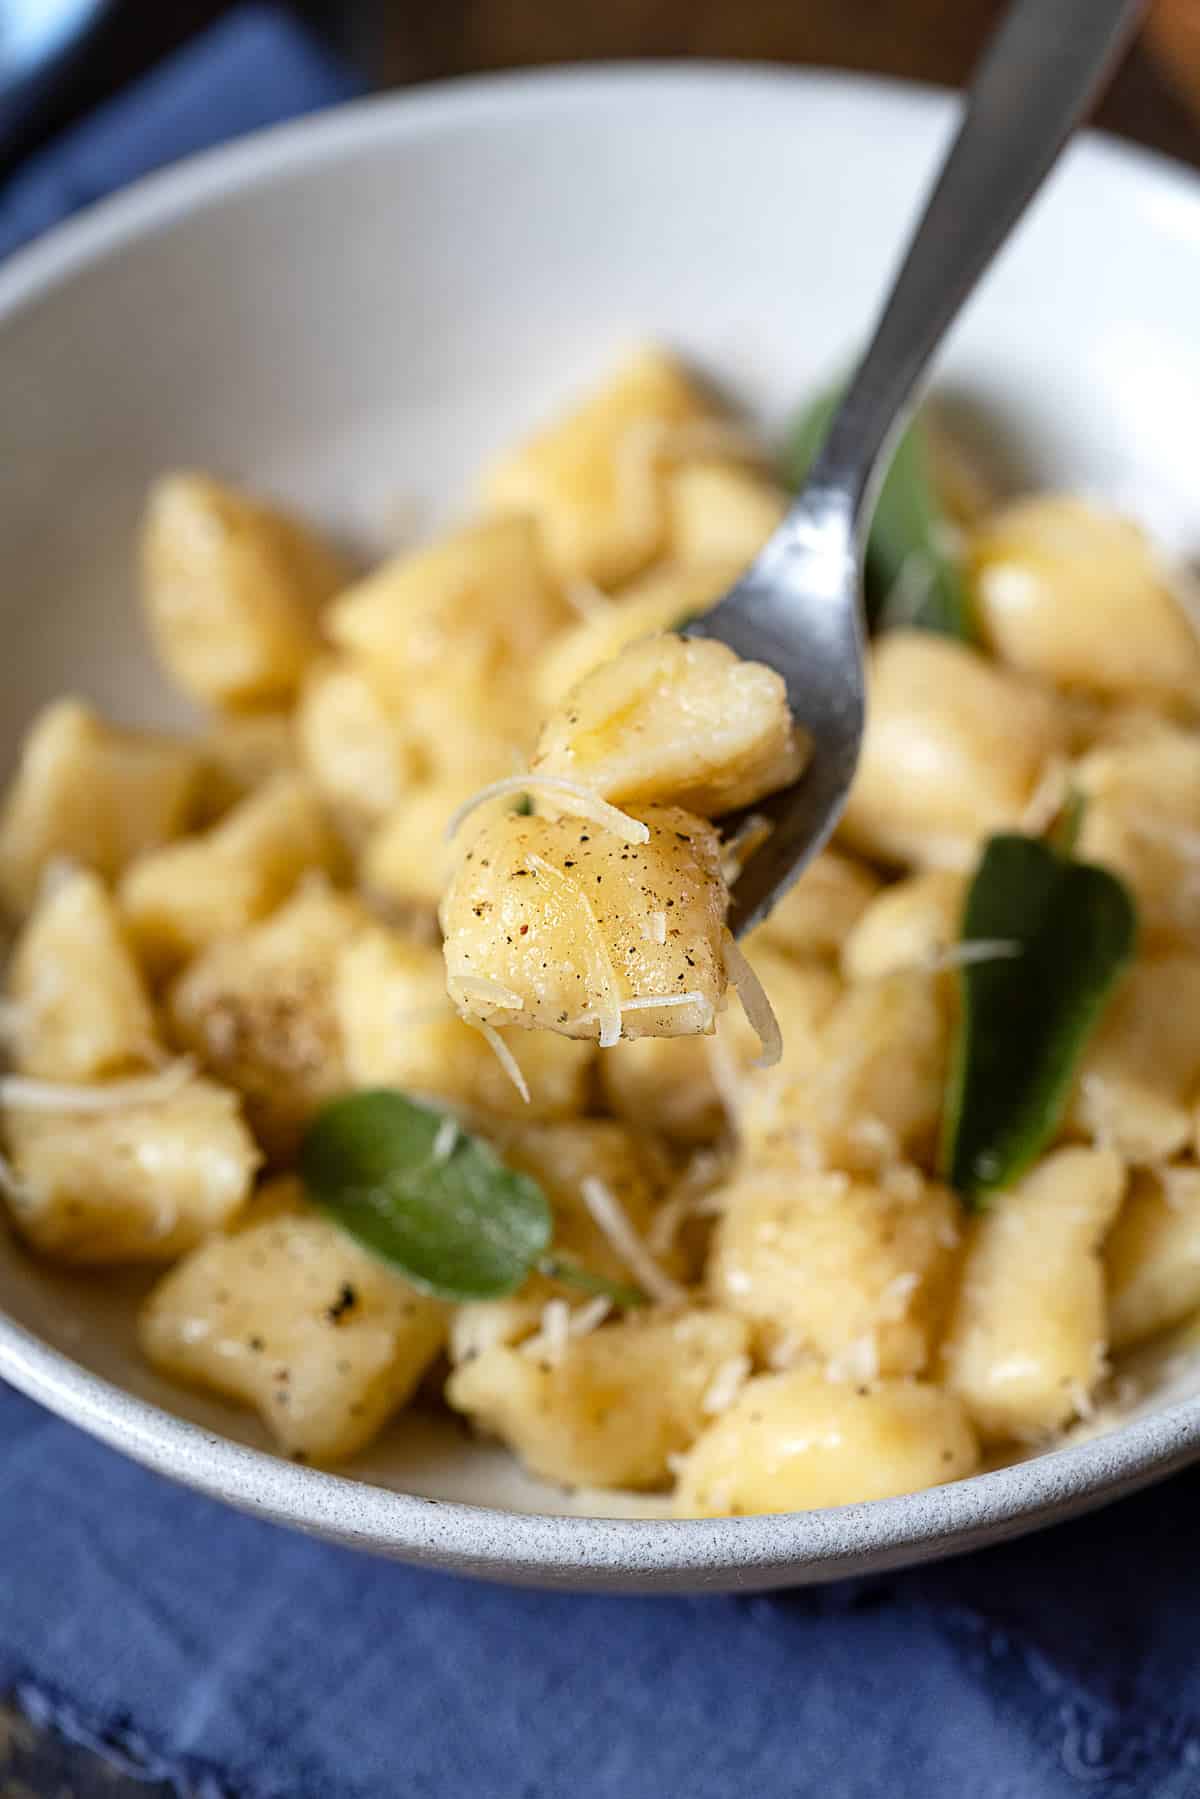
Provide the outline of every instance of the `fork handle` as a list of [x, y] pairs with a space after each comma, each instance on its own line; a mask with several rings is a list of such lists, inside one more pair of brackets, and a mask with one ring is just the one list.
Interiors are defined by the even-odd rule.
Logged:
[[909, 246], [871, 340], [815, 460], [806, 491], [833, 489], [851, 502], [861, 531], [869, 517], [877, 480], [886, 464], [884, 454], [905, 422], [924, 371], [946, 331], [1053, 164], [1063, 144], [1102, 87], [1144, 9], [1145, 0], [1016, 0], [988, 49], [968, 93], [964, 117]]

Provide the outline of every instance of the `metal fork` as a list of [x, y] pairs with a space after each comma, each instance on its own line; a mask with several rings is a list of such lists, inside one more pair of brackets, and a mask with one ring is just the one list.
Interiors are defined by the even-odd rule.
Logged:
[[861, 596], [864, 542], [878, 482], [938, 344], [1056, 160], [1072, 131], [1104, 85], [1143, 9], [1145, 0], [1017, 0], [996, 34], [969, 90], [964, 116], [869, 343], [827, 432], [804, 487], [753, 565], [713, 610], [686, 626], [688, 633], [722, 640], [741, 656], [764, 662], [782, 674], [794, 714], [813, 737], [812, 761], [796, 784], [755, 807], [775, 828], [745, 864], [734, 885], [729, 927], [739, 936], [761, 920], [829, 838], [844, 808], [861, 747], [865, 713], [864, 649]]

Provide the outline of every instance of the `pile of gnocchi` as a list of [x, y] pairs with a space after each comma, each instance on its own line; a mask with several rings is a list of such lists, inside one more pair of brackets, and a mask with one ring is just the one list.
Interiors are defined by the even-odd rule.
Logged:
[[[721, 819], [798, 778], [809, 750], [773, 672], [673, 629], [716, 603], [779, 521], [787, 498], [747, 435], [673, 357], [649, 348], [486, 475], [475, 515], [459, 529], [360, 574], [304, 523], [204, 473], [166, 474], [148, 496], [140, 543], [144, 618], [166, 675], [207, 720], [190, 739], [131, 729], [66, 696], [33, 719], [0, 816], [0, 899], [12, 929], [0, 1021], [3, 1203], [29, 1253], [83, 1270], [147, 1263], [161, 1270], [140, 1311], [140, 1344], [156, 1370], [257, 1412], [282, 1454], [326, 1466], [351, 1458], [411, 1404], [447, 1406], [551, 1484], [659, 1493], [678, 1516], [781, 1512], [885, 1497], [951, 1481], [1054, 1440], [1089, 1416], [1111, 1386], [1113, 1360], [1200, 1310], [1200, 641], [1178, 583], [1137, 528], [1079, 499], [1050, 494], [996, 506], [977, 476], [939, 458], [939, 482], [977, 622], [974, 642], [898, 624], [873, 638], [866, 750], [839, 837], [741, 949], [724, 928], [729, 886], [746, 845]], [[1054, 1134], [1015, 1182], [972, 1211], [939, 1173], [962, 972], [954, 953], [971, 875], [995, 832], [1043, 832], [1071, 794], [1080, 799], [1078, 854], [1118, 874], [1137, 903], [1137, 951], [1084, 1050]], [[542, 1262], [509, 1294], [456, 1302], [380, 1258], [313, 1202], [297, 1170], [306, 1134], [331, 1101], [382, 1088], [422, 1101], [541, 1186], [554, 1216], [554, 1247], [593, 1280], [590, 1293]]]

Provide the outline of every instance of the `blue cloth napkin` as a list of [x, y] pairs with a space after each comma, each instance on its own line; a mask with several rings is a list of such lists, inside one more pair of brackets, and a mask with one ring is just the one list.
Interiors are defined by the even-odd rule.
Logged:
[[0, 257], [8, 253], [83, 206], [184, 155], [357, 95], [363, 85], [276, 8], [252, 6], [240, 10], [29, 160], [0, 189]]
[[[1191, 1572], [1200, 1472], [1043, 1535], [933, 1568], [775, 1597], [641, 1600], [512, 1592], [384, 1564], [246, 1519], [149, 1475], [0, 1386], [0, 1694], [144, 1780], [166, 1780], [189, 1799], [727, 1799], [1186, 1799], [1200, 1795], [1200, 1590]], [[276, 11], [248, 9], [33, 161], [0, 194], [0, 246], [11, 247], [85, 201], [197, 146], [345, 96], [355, 86]]]

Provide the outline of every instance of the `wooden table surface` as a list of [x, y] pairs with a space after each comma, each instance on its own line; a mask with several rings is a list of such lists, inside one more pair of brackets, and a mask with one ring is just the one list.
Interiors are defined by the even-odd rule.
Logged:
[[[409, 5], [406, 0], [363, 0], [347, 5], [325, 0], [301, 0], [300, 7], [319, 28], [330, 30], [381, 86], [489, 69], [630, 56], [689, 56], [771, 60], [862, 70], [951, 85], [963, 83], [1004, 0], [607, 0], [603, 7], [579, 7], [556, 0], [439, 0], [433, 5]], [[1100, 108], [1098, 124], [1200, 167], [1200, 0], [1179, 0], [1174, 18], [1160, 15], [1157, 53], [1138, 45]], [[129, 1780], [101, 1758], [35, 1729], [13, 1710], [0, 1705], [0, 1799], [171, 1799], [168, 1787]], [[145, 0], [144, 35], [110, 45], [108, 65], [89, 71], [89, 98], [110, 90], [146, 60], [151, 46], [164, 41], [160, 0]], [[220, 1], [188, 0], [171, 25], [201, 23], [227, 9]], [[1175, 51], [1175, 61], [1162, 53], [1166, 43]]]
[[[438, 0], [438, 4], [414, 7], [401, 0], [376, 0], [352, 10], [347, 40], [386, 83], [399, 83], [474, 71], [571, 61], [641, 56], [761, 59], [866, 71], [954, 86], [964, 83], [1008, 0], [607, 0], [604, 6], [581, 7], [556, 0]], [[1200, 166], [1200, 0], [1157, 0], [1151, 44], [1137, 45], [1098, 111], [1098, 124]]]

